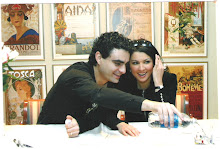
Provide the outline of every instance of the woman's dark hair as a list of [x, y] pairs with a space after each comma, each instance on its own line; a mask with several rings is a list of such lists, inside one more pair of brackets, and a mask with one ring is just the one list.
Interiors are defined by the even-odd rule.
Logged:
[[155, 54], [159, 55], [161, 57], [157, 50], [152, 44], [150, 41], [142, 39], [138, 39], [140, 40], [135, 40], [133, 41], [134, 49], [131, 54], [131, 55], [135, 52], [143, 52], [150, 56], [153, 61], [154, 66], [155, 64]]
[[114, 48], [121, 49], [122, 49], [131, 53], [133, 46], [131, 40], [122, 35], [117, 32], [108, 32], [106, 33], [102, 33], [100, 37], [96, 38], [93, 44], [93, 47], [89, 57], [89, 61], [88, 62], [92, 65], [96, 65], [97, 63], [97, 62], [95, 58], [95, 54], [98, 50], [99, 51], [104, 59], [108, 57], [110, 57], [109, 56]]
[[[133, 41], [133, 45], [134, 47], [132, 53], [131, 51], [131, 55], [135, 52], [143, 52], [147, 54], [149, 56], [150, 56], [153, 62], [153, 67], [155, 64], [155, 54], [159, 55], [161, 59], [162, 63], [163, 62], [162, 58], [155, 47], [153, 45], [150, 41], [143, 39], [138, 39], [140, 40], [135, 40]], [[168, 69], [167, 67], [165, 71], [168, 71]]]

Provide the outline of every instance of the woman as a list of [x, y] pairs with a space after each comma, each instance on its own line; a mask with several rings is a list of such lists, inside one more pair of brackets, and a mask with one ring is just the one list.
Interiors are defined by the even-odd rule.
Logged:
[[[119, 89], [139, 96], [143, 96], [144, 98], [156, 101], [161, 101], [168, 102], [175, 105], [176, 92], [177, 88], [177, 82], [176, 75], [168, 72], [168, 69], [164, 69], [163, 62], [162, 64], [161, 58], [158, 52], [151, 42], [142, 39], [134, 41], [134, 51], [131, 53], [130, 62], [129, 61], [130, 66], [128, 69], [127, 73], [120, 81], [118, 85]], [[126, 113], [126, 118], [125, 120], [130, 122], [133, 121], [148, 121], [148, 112], [144, 112], [140, 114]]]
[[9, 14], [9, 16], [7, 20], [9, 22], [15, 27], [17, 33], [11, 36], [4, 44], [6, 45], [25, 44], [39, 44], [39, 35], [36, 31], [25, 26], [24, 21], [29, 19], [28, 18], [26, 15], [25, 15], [27, 11], [31, 11], [33, 9], [34, 5], [24, 4], [10, 4], [8, 5], [2, 7], [2, 8], [4, 12], [8, 12]]
[[[142, 39], [134, 41], [134, 50], [131, 54], [130, 60], [127, 73], [121, 78], [116, 88], [129, 93], [136, 95], [141, 96], [147, 99], [155, 101], [168, 102], [175, 105], [176, 92], [177, 88], [177, 82], [176, 75], [168, 72], [168, 69], [164, 68], [161, 58], [158, 52], [151, 42]], [[125, 122], [144, 122], [148, 121], [148, 115], [150, 111], [139, 113], [133, 113], [125, 112]], [[139, 131], [135, 128], [129, 125], [127, 125], [122, 122], [117, 125], [121, 133], [125, 135], [129, 134], [134, 136], [139, 135]]]
[[24, 80], [20, 81], [16, 81], [14, 84], [14, 87], [17, 92], [17, 97], [14, 98], [9, 101], [9, 117], [10, 121], [9, 124], [19, 124], [23, 122], [23, 108], [24, 100], [31, 99], [32, 99], [33, 94], [31, 88], [30, 83], [28, 81]]

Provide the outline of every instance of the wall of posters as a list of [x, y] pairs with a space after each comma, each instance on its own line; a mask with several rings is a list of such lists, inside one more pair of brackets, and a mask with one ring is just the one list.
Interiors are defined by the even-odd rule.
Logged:
[[163, 43], [162, 56], [165, 57], [172, 57], [179, 56], [177, 57], [202, 56], [207, 56], [206, 47], [206, 27], [206, 13], [207, 11], [205, 2], [164, 2], [163, 5], [163, 32], [162, 30], [163, 36]]
[[6, 46], [10, 47], [10, 49], [19, 51], [19, 57], [17, 58], [18, 60], [29, 59], [43, 59], [43, 52], [42, 27], [41, 23], [42, 15], [41, 9], [42, 9], [40, 4], [2, 4], [1, 7], [1, 13], [2, 17], [1, 22], [2, 26], [1, 30], [2, 34], [2, 40]]
[[153, 20], [152, 22], [153, 16], [152, 18], [153, 13], [152, 8], [153, 8], [151, 3], [150, 2], [146, 3], [108, 3], [107, 14], [108, 19], [107, 17], [108, 24], [107, 22], [108, 31], [116, 31], [122, 34], [131, 39], [138, 39], [143, 38], [152, 42], [153, 42]]
[[176, 74], [177, 76], [177, 89], [178, 87], [177, 93], [187, 93], [189, 96], [189, 114], [198, 119], [206, 119], [207, 117], [207, 63], [168, 63], [168, 65], [170, 72]]
[[[5, 98], [6, 104], [5, 103], [6, 115], [6, 124], [10, 125], [19, 124], [23, 124], [23, 110], [24, 100], [31, 99], [43, 99], [46, 97], [46, 93], [45, 72], [45, 67], [43, 66], [26, 66], [21, 67], [12, 67], [14, 71], [8, 71], [8, 75], [9, 74], [13, 76], [8, 81], [9, 87], [5, 94]], [[14, 77], [18, 79], [16, 79], [12, 78]]]
[[91, 51], [94, 39], [99, 35], [99, 20], [98, 13], [99, 11], [98, 4], [92, 3], [67, 3], [69, 4], [62, 3], [52, 4], [52, 12], [53, 16], [52, 20], [53, 26], [53, 41], [54, 47], [53, 49], [54, 59], [84, 59], [88, 58], [88, 55]]
[[[145, 33], [149, 26], [152, 26], [151, 33], [146, 35], [145, 34], [146, 39], [148, 35], [152, 36], [153, 43], [163, 57], [164, 62], [182, 64], [185, 66], [185, 62], [190, 62], [194, 63], [207, 62], [209, 66], [207, 80], [208, 78], [209, 88], [204, 95], [208, 95], [208, 118], [219, 118], [217, 101], [218, 93], [218, 87], [216, 83], [217, 77], [217, 63], [216, 32], [216, 2], [204, 2], [204, 7], [198, 7], [198, 11], [194, 11], [195, 16], [191, 18], [193, 27], [198, 29], [204, 26], [204, 52], [194, 52], [194, 45], [187, 49], [182, 45], [183, 48], [172, 52], [164, 51], [164, 39], [162, 39], [164, 36], [164, 25], [164, 6], [169, 4], [165, 2], [153, 2], [141, 5], [138, 5], [137, 2], [132, 2], [127, 6], [132, 13], [131, 17], [136, 18], [136, 16], [140, 16], [137, 23], [132, 25], [137, 25], [136, 29], [140, 28], [140, 30], [130, 31], [135, 33], [132, 37], [138, 38], [138, 33], [141, 32]], [[47, 75], [45, 76], [46, 84], [43, 88], [49, 91], [53, 85], [57, 76], [58, 72], [63, 71], [58, 68], [53, 69], [53, 65], [70, 65], [75, 62], [88, 60], [88, 54], [80, 54], [82, 51], [72, 55], [70, 51], [64, 49], [74, 47], [73, 45], [63, 45], [55, 44], [55, 34], [54, 22], [57, 20], [58, 16], [57, 8], [59, 4], [53, 3], [45, 3], [43, 4], [35, 4], [32, 8], [32, 12], [26, 12], [28, 19], [24, 21], [27, 26], [35, 30], [39, 35], [39, 48], [42, 50], [40, 55], [35, 55], [34, 53], [27, 55], [21, 55], [15, 60], [17, 61], [10, 62], [10, 66], [35, 65], [47, 65], [46, 69]], [[115, 3], [111, 11], [109, 5], [114, 3], [110, 2], [108, 3], [95, 3], [96, 7], [95, 12], [95, 19], [94, 23], [95, 29], [95, 34], [87, 30], [89, 34], [86, 34], [85, 38], [81, 35], [80, 30], [84, 33], [84, 26], [76, 31], [80, 33], [80, 38], [76, 38], [78, 43], [87, 44], [87, 48], [92, 46], [92, 42], [94, 39], [89, 35], [91, 34], [97, 37], [102, 33], [110, 30], [111, 22], [116, 22], [115, 27], [118, 22], [110, 19], [113, 18], [114, 10], [116, 14], [123, 11], [116, 11], [118, 7], [123, 7], [124, 4], [126, 8], [126, 3]], [[12, 35], [16, 34], [16, 29], [11, 22], [8, 22], [9, 14], [7, 11], [3, 11], [2, 7], [8, 5], [5, 3], [0, 5], [1, 15], [1, 41], [6, 42]], [[62, 47], [67, 54], [57, 54], [56, 51], [59, 46]], [[73, 10], [74, 5], [70, 5], [67, 12], [69, 13]], [[147, 9], [151, 9], [151, 11], [147, 10], [148, 14], [144, 13], [144, 5], [147, 5]], [[175, 24], [177, 20], [173, 20], [169, 23]], [[69, 38], [68, 33], [65, 33], [65, 37]], [[40, 61], [44, 54], [45, 51], [45, 57]], [[200, 14], [204, 13], [204, 19]], [[141, 23], [143, 26], [147, 26], [141, 29]], [[59, 33], [59, 28], [57, 28], [57, 32]], [[85, 4], [80, 2], [77, 4]], [[137, 5], [139, 7], [132, 8]], [[25, 49], [21, 50], [25, 53]], [[78, 7], [79, 12], [81, 8]], [[140, 10], [142, 13], [138, 13]], [[124, 14], [122, 16], [128, 16]], [[145, 21], [148, 21], [146, 25]], [[75, 22], [71, 23], [74, 25]], [[15, 47], [18, 49], [19, 46]], [[125, 8], [123, 12], [125, 13]], [[24, 46], [29, 44], [24, 44]], [[186, 52], [181, 52], [181, 50]], [[34, 49], [33, 45], [32, 49]]]

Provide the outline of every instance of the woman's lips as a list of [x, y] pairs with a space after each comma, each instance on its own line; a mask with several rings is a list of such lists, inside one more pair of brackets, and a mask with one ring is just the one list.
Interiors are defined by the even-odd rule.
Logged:
[[146, 73], [138, 73], [138, 75], [142, 78], [146, 76]]

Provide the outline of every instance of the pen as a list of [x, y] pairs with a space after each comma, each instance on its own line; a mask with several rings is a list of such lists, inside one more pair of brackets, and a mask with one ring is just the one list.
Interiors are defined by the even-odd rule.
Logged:
[[18, 147], [22, 146], [20, 147], [34, 148], [32, 146], [25, 144], [23, 144], [19, 141], [21, 140], [13, 139], [13, 141], [17, 146]]

